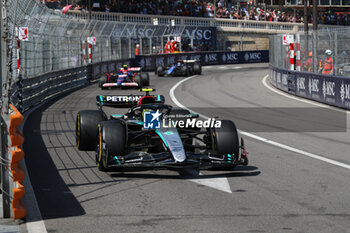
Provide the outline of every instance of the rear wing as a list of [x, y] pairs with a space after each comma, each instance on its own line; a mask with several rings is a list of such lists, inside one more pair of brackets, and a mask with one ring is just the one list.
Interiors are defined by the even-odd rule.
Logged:
[[[131, 106], [137, 105], [141, 97], [145, 96], [143, 95], [98, 95], [100, 96], [96, 96], [97, 105], [102, 107], [103, 106], [115, 107], [124, 108], [133, 107]], [[152, 95], [155, 99], [157, 104], [158, 103], [164, 103], [166, 98], [162, 95]]]
[[199, 61], [197, 60], [183, 60], [184, 63], [199, 63]]
[[127, 71], [132, 72], [140, 72], [142, 68], [140, 67], [132, 67], [127, 69], [129, 70]]

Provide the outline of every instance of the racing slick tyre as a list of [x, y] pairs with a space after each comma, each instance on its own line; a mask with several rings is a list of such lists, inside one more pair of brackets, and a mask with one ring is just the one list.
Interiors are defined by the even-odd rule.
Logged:
[[137, 88], [142, 88], [143, 86], [142, 78], [140, 74], [136, 74], [134, 78], [134, 81], [138, 84]]
[[165, 74], [165, 70], [163, 66], [158, 66], [157, 69], [157, 74], [159, 77], [163, 77]]
[[141, 73], [141, 77], [142, 85], [145, 86], [149, 86], [150, 84], [149, 78], [149, 74], [147, 73]]
[[190, 75], [188, 67], [185, 65], [181, 67], [181, 74], [187, 77], [188, 76]]
[[201, 75], [202, 70], [201, 65], [200, 63], [195, 63], [193, 66], [193, 70], [194, 74], [199, 75]]
[[76, 140], [77, 148], [80, 150], [89, 150], [93, 151], [95, 149], [98, 130], [98, 126], [99, 122], [106, 120], [107, 118], [101, 111], [97, 110], [83, 110], [78, 112], [76, 120]]
[[104, 121], [99, 124], [98, 130], [98, 134], [96, 150], [96, 162], [97, 166], [100, 171], [104, 171], [108, 170], [108, 166], [110, 162], [114, 159], [117, 164], [119, 163], [119, 158], [125, 155], [127, 150], [126, 148], [127, 144], [127, 131], [126, 126], [124, 122], [120, 120], [114, 120], [112, 121]]
[[230, 154], [234, 156], [238, 157], [239, 153], [239, 139], [236, 127], [234, 123], [232, 121], [228, 120], [221, 120], [221, 127], [219, 128], [212, 128], [210, 129], [212, 141], [212, 146], [219, 156], [224, 155]]
[[104, 89], [103, 84], [107, 83], [107, 75], [101, 75], [100, 78], [99, 83], [99, 87], [102, 89]]

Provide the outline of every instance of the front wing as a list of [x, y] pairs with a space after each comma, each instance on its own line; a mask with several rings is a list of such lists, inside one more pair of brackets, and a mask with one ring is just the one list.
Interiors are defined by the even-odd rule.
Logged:
[[114, 156], [107, 167], [112, 168], [132, 168], [155, 169], [175, 169], [192, 168], [196, 168], [207, 169], [217, 167], [223, 167], [227, 168], [232, 167], [232, 168], [238, 165], [248, 165], [248, 160], [246, 152], [242, 150], [242, 154], [237, 159], [230, 155], [226, 155], [220, 158], [213, 156], [209, 153], [205, 155], [204, 154], [186, 153], [186, 160], [182, 162], [176, 162], [172, 156], [169, 152], [154, 153], [140, 152], [134, 152], [122, 157]]

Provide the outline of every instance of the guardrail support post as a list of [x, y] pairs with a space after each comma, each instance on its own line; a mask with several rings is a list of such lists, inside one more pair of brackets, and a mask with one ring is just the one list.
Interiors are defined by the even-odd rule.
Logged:
[[92, 64], [88, 64], [87, 67], [87, 78], [89, 82], [93, 79], [93, 65]]

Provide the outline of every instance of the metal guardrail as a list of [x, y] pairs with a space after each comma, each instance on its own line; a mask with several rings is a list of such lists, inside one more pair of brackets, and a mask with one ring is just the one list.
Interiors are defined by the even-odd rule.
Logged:
[[16, 107], [20, 112], [24, 112], [30, 108], [41, 103], [49, 98], [68, 90], [81, 86], [88, 84], [87, 71], [87, 66], [82, 67], [76, 68], [54, 72], [49, 73], [38, 76], [34, 78], [28, 79], [20, 79], [12, 86], [11, 91], [11, 101]]
[[[220, 30], [230, 32], [244, 31], [246, 32], [265, 33], [271, 34], [282, 33], [295, 33], [304, 31], [304, 25], [300, 23], [271, 22], [267, 21], [243, 20], [232, 19], [212, 18], [188, 17], [156, 15], [126, 14], [122, 13], [91, 12], [91, 19], [96, 20], [129, 23], [134, 23], [150, 25], [165, 25], [169, 26], [173, 25], [190, 26], [216, 26]], [[82, 19], [88, 19], [88, 12], [73, 10], [69, 10], [66, 14]], [[328, 30], [339, 29], [341, 26], [325, 25], [319, 25], [319, 30]], [[312, 29], [312, 24], [309, 24], [309, 28]]]

